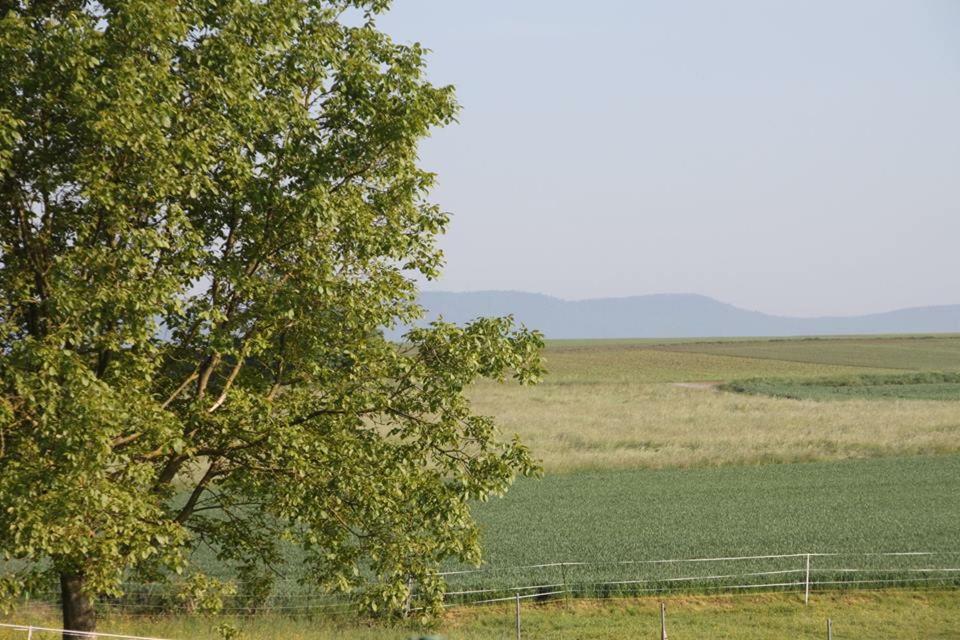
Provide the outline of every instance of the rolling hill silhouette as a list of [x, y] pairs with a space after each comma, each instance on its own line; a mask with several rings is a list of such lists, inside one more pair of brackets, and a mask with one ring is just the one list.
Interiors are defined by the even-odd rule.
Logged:
[[[420, 302], [427, 311], [423, 324], [442, 316], [445, 320], [461, 324], [479, 316], [497, 316], [511, 314], [521, 323], [540, 330], [549, 338], [626, 338], [782, 336], [849, 334], [933, 333], [960, 333], [960, 304], [911, 308], [867, 315], [806, 318], [777, 316], [742, 309], [702, 295], [686, 294], [664, 294], [568, 301], [541, 294], [507, 291], [482, 291], [478, 292], [422, 292]], [[390, 331], [390, 337], [397, 338], [403, 331]]]

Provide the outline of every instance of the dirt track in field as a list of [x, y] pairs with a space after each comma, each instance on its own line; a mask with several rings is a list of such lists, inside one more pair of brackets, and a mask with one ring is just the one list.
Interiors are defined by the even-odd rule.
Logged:
[[675, 382], [673, 386], [682, 388], [704, 390], [716, 390], [723, 383], [719, 382]]

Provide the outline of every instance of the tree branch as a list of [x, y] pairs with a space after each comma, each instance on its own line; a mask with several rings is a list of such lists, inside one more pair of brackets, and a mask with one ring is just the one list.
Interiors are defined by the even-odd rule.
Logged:
[[214, 353], [208, 356], [200, 368], [198, 376], [197, 391], [197, 398], [203, 398], [211, 376], [213, 372], [219, 364], [221, 357], [220, 353]]
[[198, 368], [195, 368], [191, 374], [181, 383], [161, 405], [161, 409], [166, 409], [198, 376]]
[[228, 393], [234, 382], [240, 370], [243, 366], [245, 360], [242, 353], [237, 357], [237, 361], [231, 370], [220, 394], [213, 404], [207, 409], [207, 413], [212, 413], [218, 409], [226, 400]]
[[215, 477], [219, 474], [217, 466], [217, 460], [213, 459], [204, 475], [195, 487], [187, 501], [174, 520], [179, 524], [183, 524], [192, 514], [200, 497], [206, 489], [207, 484]]

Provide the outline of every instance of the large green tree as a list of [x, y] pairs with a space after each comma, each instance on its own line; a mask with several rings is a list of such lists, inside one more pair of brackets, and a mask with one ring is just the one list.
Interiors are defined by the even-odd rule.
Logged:
[[536, 469], [524, 445], [502, 441], [491, 419], [473, 414], [463, 390], [478, 377], [535, 381], [541, 372], [540, 337], [501, 319], [482, 319], [462, 328], [440, 323], [408, 332], [403, 346], [385, 341], [382, 331], [417, 319], [416, 279], [436, 276], [442, 257], [434, 243], [448, 217], [425, 199], [434, 176], [418, 167], [417, 144], [432, 127], [449, 123], [457, 112], [452, 90], [425, 81], [423, 49], [394, 43], [375, 26], [385, 0], [14, 0], [0, 4], [0, 557], [5, 558], [0, 593], [11, 599], [43, 577], [60, 581], [66, 629], [92, 630], [96, 597], [121, 592], [125, 579], [192, 574], [189, 550], [207, 543], [246, 577], [280, 561], [285, 542], [303, 546], [310, 578], [329, 588], [363, 592], [370, 606], [400, 608], [412, 580], [429, 606], [444, 589], [436, 568], [446, 557], [477, 562], [480, 550], [469, 503], [504, 491], [515, 475]]

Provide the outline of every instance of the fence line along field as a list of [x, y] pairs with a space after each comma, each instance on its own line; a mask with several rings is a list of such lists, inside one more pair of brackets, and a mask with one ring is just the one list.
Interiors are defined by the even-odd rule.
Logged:
[[[886, 640], [947, 639], [955, 637], [955, 630], [960, 627], [960, 608], [955, 590], [889, 590], [880, 592], [832, 592], [813, 595], [810, 607], [798, 606], [795, 594], [691, 595], [621, 599], [584, 599], [523, 607], [523, 638], [531, 640], [572, 638], [587, 640], [620, 640], [624, 638], [659, 638], [659, 603], [666, 602], [670, 638], [736, 638], [740, 640], [822, 640], [827, 616], [833, 620], [836, 638], [882, 638]], [[254, 617], [227, 617], [204, 621], [185, 616], [150, 617], [107, 616], [101, 627], [110, 631], [178, 640], [222, 640], [225, 636], [217, 630], [219, 624], [238, 629], [240, 639], [329, 640], [406, 640], [423, 637], [440, 637], [461, 640], [514, 640], [513, 604], [453, 609], [434, 625], [424, 628], [412, 621], [396, 624], [317, 617], [307, 620], [289, 615], [267, 614]], [[57, 626], [57, 617], [51, 609], [33, 609], [33, 620]], [[0, 640], [25, 640], [25, 632], [0, 630]], [[59, 636], [34, 634], [33, 640], [59, 640]]]

